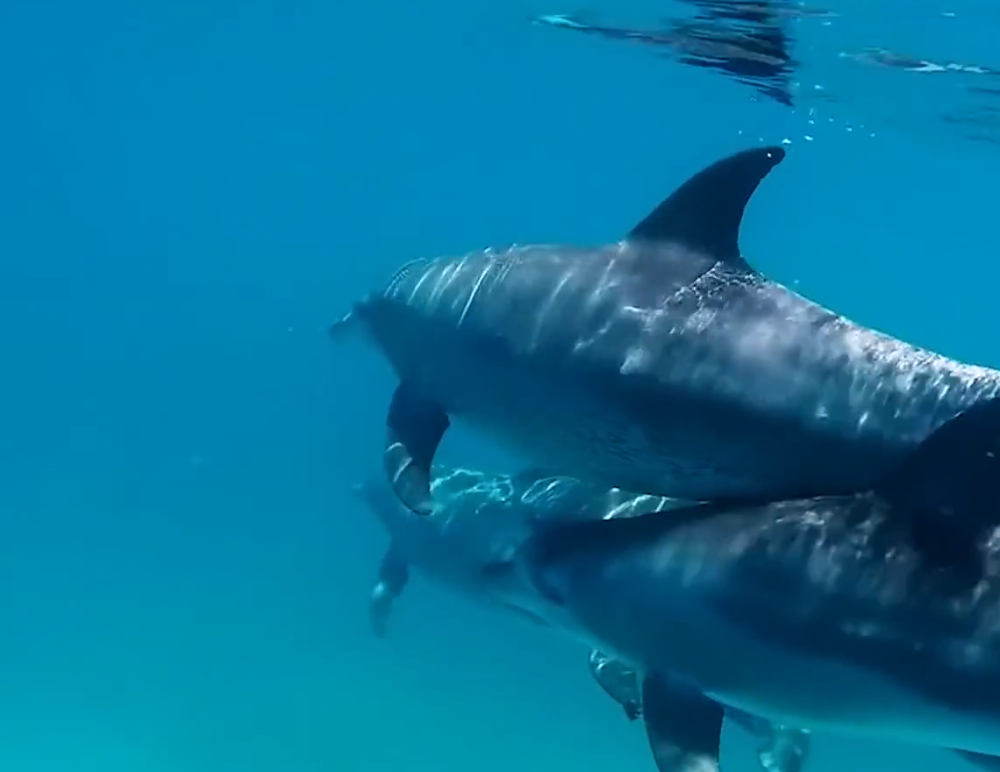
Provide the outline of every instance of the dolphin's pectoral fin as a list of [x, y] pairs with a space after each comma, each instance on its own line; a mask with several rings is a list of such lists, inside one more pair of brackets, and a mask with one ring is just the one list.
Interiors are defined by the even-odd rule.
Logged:
[[631, 241], [664, 242], [677, 243], [743, 269], [749, 269], [739, 253], [739, 232], [745, 208], [760, 183], [769, 172], [785, 158], [785, 152], [779, 145], [743, 151], [720, 160], [691, 177], [631, 230], [627, 237]]
[[641, 703], [648, 740], [659, 772], [703, 772], [718, 770], [722, 728], [725, 713], [722, 706], [698, 691], [660, 675], [648, 674], [643, 681]]
[[591, 675], [598, 685], [617, 703], [622, 707], [629, 721], [635, 720], [641, 716], [641, 695], [637, 672], [620, 660], [604, 654], [597, 650], [592, 650], [589, 657], [588, 664]]
[[758, 736], [757, 751], [758, 765], [766, 772], [801, 772], [807, 760], [810, 746], [810, 736], [807, 731], [785, 727], [761, 721], [764, 731]]
[[507, 603], [502, 604], [505, 609], [511, 612], [523, 619], [537, 626], [545, 628], [550, 628], [551, 626], [547, 621], [529, 610]]
[[332, 340], [339, 343], [352, 330], [355, 325], [355, 317], [353, 311], [348, 312], [328, 328], [328, 332]]
[[430, 489], [431, 465], [440, 442], [450, 423], [448, 416], [439, 405], [422, 397], [405, 382], [398, 385], [393, 395], [387, 418], [387, 435], [383, 458], [384, 467], [394, 491], [404, 505], [417, 514], [426, 515], [433, 511]]
[[968, 751], [955, 751], [955, 753], [966, 761], [981, 768], [995, 772], [1000, 769], [1000, 757], [993, 756], [981, 753]]
[[549, 601], [557, 605], [563, 605], [564, 599], [560, 590], [559, 569], [564, 562], [588, 558], [598, 560], [636, 548], [642, 548], [681, 526], [725, 514], [732, 510], [732, 504], [700, 504], [624, 518], [612, 518], [595, 521], [552, 523], [542, 527], [523, 547], [520, 554], [534, 588]]
[[380, 564], [377, 581], [372, 590], [369, 607], [370, 620], [373, 632], [379, 638], [385, 637], [388, 618], [393, 604], [405, 588], [409, 578], [409, 569], [408, 564], [391, 543]]
[[943, 564], [963, 563], [975, 549], [975, 545], [984, 528], [996, 526], [1000, 521], [1000, 396], [972, 407], [941, 426], [926, 439], [901, 466], [876, 486], [876, 492], [913, 518], [917, 537], [929, 555], [936, 555]]

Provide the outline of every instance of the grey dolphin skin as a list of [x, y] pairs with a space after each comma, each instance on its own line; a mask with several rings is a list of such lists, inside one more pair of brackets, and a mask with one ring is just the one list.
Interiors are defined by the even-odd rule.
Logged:
[[387, 416], [385, 468], [401, 500], [417, 513], [427, 514], [434, 505], [429, 492], [430, 463], [452, 419], [463, 420], [556, 474], [692, 501], [744, 502], [854, 493], [869, 487], [900, 462], [937, 428], [969, 408], [1000, 393], [1000, 372], [963, 364], [857, 324], [802, 297], [758, 272], [740, 255], [739, 232], [745, 208], [760, 182], [786, 155], [780, 146], [745, 150], [714, 163], [691, 177], [616, 243], [593, 247], [535, 245], [483, 250], [461, 256], [417, 260], [402, 267], [384, 288], [364, 298], [330, 331], [335, 337], [359, 327], [387, 359], [399, 380]]
[[[809, 752], [810, 738], [806, 730], [781, 727], [739, 710], [717, 706], [716, 710], [725, 712], [725, 716], [740, 725], [757, 739], [757, 753], [759, 766], [768, 772], [798, 772], [803, 769]], [[633, 720], [641, 715], [642, 681], [638, 672], [622, 661], [594, 649], [590, 658], [591, 673], [597, 682], [625, 711], [627, 716]], [[689, 686], [670, 678], [659, 679], [661, 692], [666, 695], [666, 701], [676, 710], [686, 708], [689, 700], [697, 700], [695, 710], [688, 712], [687, 716], [701, 717], [704, 724], [715, 723], [706, 707], [709, 700]], [[955, 751], [956, 755], [979, 768], [994, 771], [1000, 770], [1000, 757], [965, 751]], [[689, 743], [685, 751], [689, 757], [696, 758], [695, 743]], [[655, 753], [656, 744], [650, 740]]]
[[375, 478], [355, 487], [355, 492], [363, 499], [390, 536], [390, 542], [381, 563], [372, 595], [370, 608], [373, 631], [384, 636], [393, 601], [401, 594], [407, 584], [411, 565], [432, 580], [480, 604], [503, 607], [539, 623], [546, 624], [533, 607], [548, 605], [529, 582], [517, 583], [513, 573], [503, 577], [503, 583], [486, 571], [492, 565], [505, 565], [542, 523], [558, 520], [596, 520], [610, 516], [622, 516], [661, 511], [679, 504], [663, 496], [637, 495], [531, 470], [511, 475], [490, 474], [470, 469], [435, 466], [429, 487], [440, 504], [428, 518], [416, 516], [398, 501], [387, 481]]
[[[706, 696], [782, 726], [850, 735], [870, 736], [994, 756], [1000, 755], [1000, 400], [974, 407], [935, 431], [905, 463], [866, 492], [756, 504], [704, 504], [628, 518], [557, 524], [537, 532], [516, 554], [507, 570], [526, 578], [557, 607], [569, 629], [583, 631], [597, 648], [655, 671], [676, 674]], [[983, 524], [976, 533], [958, 534], [927, 509], [949, 513], [962, 522]], [[965, 759], [995, 767], [992, 760], [966, 753]]]
[[[371, 598], [371, 622], [377, 635], [384, 636], [392, 603], [404, 590], [410, 565], [441, 585], [483, 604], [512, 611], [541, 624], [548, 624], [545, 599], [530, 584], [513, 582], [517, 575], [492, 575], [487, 569], [498, 560], [508, 560], [544, 522], [591, 521], [607, 517], [625, 517], [662, 510], [670, 501], [659, 497], [630, 495], [616, 489], [602, 489], [566, 478], [544, 477], [530, 471], [516, 475], [489, 475], [471, 470], [434, 468], [431, 487], [440, 504], [431, 517], [419, 517], [399, 504], [387, 482], [378, 478], [355, 488], [383, 524], [391, 539]], [[758, 761], [766, 772], [799, 772], [808, 752], [808, 735], [801, 731], [780, 729], [745, 713], [723, 710], [722, 706], [677, 680], [653, 673], [638, 674], [637, 669], [597, 652], [590, 653], [590, 673], [609, 695], [623, 706], [629, 719], [642, 718], [658, 772], [707, 772], [718, 769], [719, 748], [724, 717], [733, 718], [758, 739]]]
[[758, 765], [767, 772], [801, 772], [809, 753], [810, 739], [807, 731], [778, 726], [752, 715], [730, 708], [725, 708], [676, 678], [661, 674], [641, 676], [640, 672], [620, 660], [593, 649], [589, 661], [592, 677], [625, 710], [627, 717], [633, 720], [641, 716], [643, 709], [653, 705], [654, 720], [646, 724], [650, 745], [659, 770], [718, 768], [719, 744], [723, 719], [728, 717], [756, 738]]
[[[553, 613], [530, 581], [520, 584], [509, 582], [518, 575], [489, 570], [496, 560], [516, 559], [546, 527], [571, 521], [589, 522], [610, 518], [638, 517], [680, 504], [661, 497], [631, 495], [617, 489], [606, 489], [565, 478], [549, 477], [530, 471], [515, 475], [491, 475], [467, 469], [435, 467], [431, 485], [442, 504], [430, 518], [416, 516], [399, 503], [386, 481], [376, 478], [355, 488], [391, 536], [386, 559], [392, 558], [392, 576], [407, 576], [411, 564], [438, 584], [478, 602], [508, 609], [542, 624], [554, 616], [559, 627], [559, 610]], [[807, 730], [777, 724], [729, 706], [724, 707], [673, 676], [649, 674], [642, 679], [636, 666], [594, 650], [588, 663], [595, 681], [623, 708], [630, 719], [643, 718], [659, 772], [677, 772], [698, 767], [711, 769], [723, 718], [733, 720], [756, 737], [759, 766], [769, 772], [799, 772], [808, 757], [809, 737]], [[385, 586], [384, 561], [372, 600], [372, 624], [378, 635], [383, 635], [391, 603], [405, 588], [405, 580]], [[1000, 771], [1000, 758], [983, 753], [957, 751], [962, 758], [982, 768]], [[732, 646], [725, 654], [739, 662], [740, 652]], [[650, 578], [652, 589], [657, 589], [655, 571]], [[771, 677], [781, 678], [781, 665]]]

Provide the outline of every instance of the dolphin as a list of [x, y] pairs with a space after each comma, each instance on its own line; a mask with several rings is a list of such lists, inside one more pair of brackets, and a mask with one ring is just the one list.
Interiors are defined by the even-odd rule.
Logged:
[[[508, 563], [490, 568], [491, 577], [510, 571], [530, 583], [555, 606], [568, 630], [583, 631], [599, 650], [655, 671], [676, 674], [710, 698], [782, 726], [856, 736], [869, 736], [1000, 757], [1000, 399], [972, 408], [939, 428], [900, 465], [868, 490], [850, 494], [742, 504], [704, 503], [636, 517], [556, 524], [539, 530]], [[941, 520], [940, 511], [962, 523], [981, 523], [977, 532], [959, 533]]]
[[630, 721], [642, 717], [644, 706], [653, 705], [655, 711], [651, 722], [654, 728], [647, 730], [648, 739], [660, 772], [676, 768], [697, 769], [718, 769], [720, 729], [724, 718], [732, 720], [755, 738], [758, 766], [766, 772], [802, 772], [809, 753], [811, 735], [805, 730], [781, 727], [742, 711], [724, 707], [677, 678], [662, 674], [643, 674], [623, 661], [595, 649], [591, 652], [589, 663], [592, 676], [611, 698], [621, 705]]
[[[806, 730], [778, 726], [760, 718], [732, 708], [725, 708], [725, 716], [741, 726], [757, 740], [758, 765], [768, 772], [796, 772], [804, 768], [810, 746], [810, 733]], [[639, 672], [622, 661], [594, 649], [590, 658], [591, 673], [600, 686], [625, 710], [626, 716], [633, 720], [641, 715], [642, 680]], [[689, 705], [684, 699], [698, 699], [697, 706], [704, 706], [707, 698], [675, 680], [661, 680], [672, 688], [669, 704], [680, 710], [686, 709]], [[981, 769], [997, 772], [1000, 768], [1000, 757], [966, 751], [955, 751], [956, 755]], [[696, 706], [694, 711], [689, 711], [686, 715], [696, 715], [700, 712]]]
[[616, 243], [595, 246], [533, 245], [475, 251], [462, 256], [415, 260], [401, 267], [383, 288], [362, 299], [330, 329], [335, 340], [358, 328], [387, 359], [398, 379], [387, 413], [384, 466], [398, 496], [413, 511], [426, 515], [434, 508], [429, 490], [430, 466], [452, 419], [462, 420], [552, 472], [634, 491], [694, 501], [740, 502], [855, 493], [869, 487], [898, 464], [938, 427], [1000, 392], [1000, 371], [961, 363], [862, 326], [808, 300], [760, 273], [740, 254], [739, 235], [744, 210], [761, 181], [786, 155], [775, 146], [749, 149], [719, 160], [690, 177]]
[[[392, 605], [405, 589], [411, 565], [436, 583], [490, 608], [503, 608], [548, 627], [547, 603], [530, 584], [493, 584], [487, 568], [497, 560], [507, 560], [544, 522], [591, 521], [607, 517], [625, 517], [661, 510], [671, 502], [661, 497], [628, 494], [616, 489], [604, 489], [567, 478], [545, 477], [530, 470], [514, 475], [490, 475], [474, 470], [434, 466], [431, 487], [441, 506], [429, 517], [418, 516], [400, 504], [386, 481], [376, 478], [354, 488], [390, 534], [390, 544], [380, 566], [370, 604], [371, 625], [376, 635], [384, 638]], [[718, 770], [721, 735], [725, 717], [733, 720], [757, 738], [759, 766], [767, 772], [800, 772], [808, 754], [809, 736], [803, 731], [778, 727], [740, 711], [727, 710], [682, 681], [660, 673], [644, 672], [595, 650], [590, 652], [589, 667], [593, 679], [621, 706], [630, 720], [642, 719], [658, 772], [708, 772]]]
[[[390, 544], [381, 563], [370, 601], [371, 626], [377, 637], [384, 637], [393, 604], [406, 588], [410, 565], [435, 583], [482, 606], [503, 609], [546, 627], [565, 626], [556, 610], [529, 584], [498, 583], [500, 575], [489, 570], [496, 560], [507, 560], [548, 524], [634, 517], [682, 504], [662, 497], [630, 494], [619, 489], [608, 489], [567, 478], [546, 476], [541, 470], [526, 470], [514, 475], [493, 475], [470, 469], [435, 465], [430, 486], [442, 505], [430, 518], [418, 517], [399, 503], [385, 479], [372, 478], [354, 489], [390, 535]], [[672, 674], [650, 672], [593, 648], [587, 661], [592, 678], [622, 708], [628, 720], [642, 719], [658, 772], [708, 771], [717, 768], [723, 722], [730, 719], [755, 738], [758, 767], [767, 772], [802, 772], [810, 752], [809, 730], [779, 725], [738, 709], [718, 703]], [[1000, 757], [958, 750], [962, 758], [992, 772], [1000, 772]]]
[[401, 595], [409, 580], [411, 565], [436, 583], [480, 605], [504, 608], [547, 627], [546, 602], [529, 583], [510, 582], [511, 576], [490, 576], [488, 569], [494, 565], [505, 565], [542, 523], [563, 519], [586, 520], [662, 511], [681, 504], [663, 496], [638, 495], [569, 478], [547, 475], [541, 470], [527, 469], [515, 474], [491, 474], [475, 469], [434, 465], [430, 488], [440, 505], [428, 518], [418, 516], [401, 504], [387, 481], [373, 477], [353, 489], [373, 512], [391, 538], [383, 556], [370, 600], [370, 621], [374, 634], [384, 637], [394, 601]]

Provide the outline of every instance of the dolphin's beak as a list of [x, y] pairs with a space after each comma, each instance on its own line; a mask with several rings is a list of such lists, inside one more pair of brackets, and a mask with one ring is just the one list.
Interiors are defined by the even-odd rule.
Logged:
[[328, 328], [328, 334], [333, 341], [338, 343], [344, 339], [354, 325], [355, 321], [354, 311], [349, 311], [343, 316]]
[[376, 500], [377, 486], [369, 481], [353, 484], [350, 489], [351, 494], [358, 498], [371, 504]]

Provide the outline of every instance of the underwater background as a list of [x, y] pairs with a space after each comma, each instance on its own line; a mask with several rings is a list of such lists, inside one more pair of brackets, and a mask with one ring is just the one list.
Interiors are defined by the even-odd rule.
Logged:
[[[531, 15], [571, 11], [542, 1], [262, 0], [6, 0], [0, 17], [0, 772], [303, 772], [407, 769], [440, 772], [651, 771], [645, 736], [587, 677], [585, 649], [554, 633], [472, 606], [415, 576], [393, 618], [386, 641], [371, 636], [365, 605], [387, 539], [350, 488], [377, 469], [392, 378], [385, 363], [359, 342], [331, 343], [327, 326], [407, 259], [509, 242], [614, 241], [693, 171], [743, 147], [788, 141], [789, 157], [753, 198], [742, 233], [743, 250], [760, 270], [856, 320], [957, 358], [1000, 367], [997, 207], [1000, 144], [940, 114], [972, 96], [982, 117], [998, 114], [1000, 98], [969, 78], [861, 66], [838, 52], [872, 45], [938, 60], [999, 64], [1000, 7], [988, 1], [922, 2], [838, 0], [835, 18], [794, 19], [801, 92], [834, 91], [840, 98], [783, 106], [717, 73], [668, 61], [650, 50], [527, 23]], [[817, 736], [809, 769], [972, 769], [942, 751]], [[442, 445], [441, 460], [506, 471], [521, 462], [458, 429]], [[627, 24], [653, 24], [679, 4], [632, 0], [602, 9]], [[723, 765], [750, 772], [749, 738], [737, 727], [724, 736]]]

